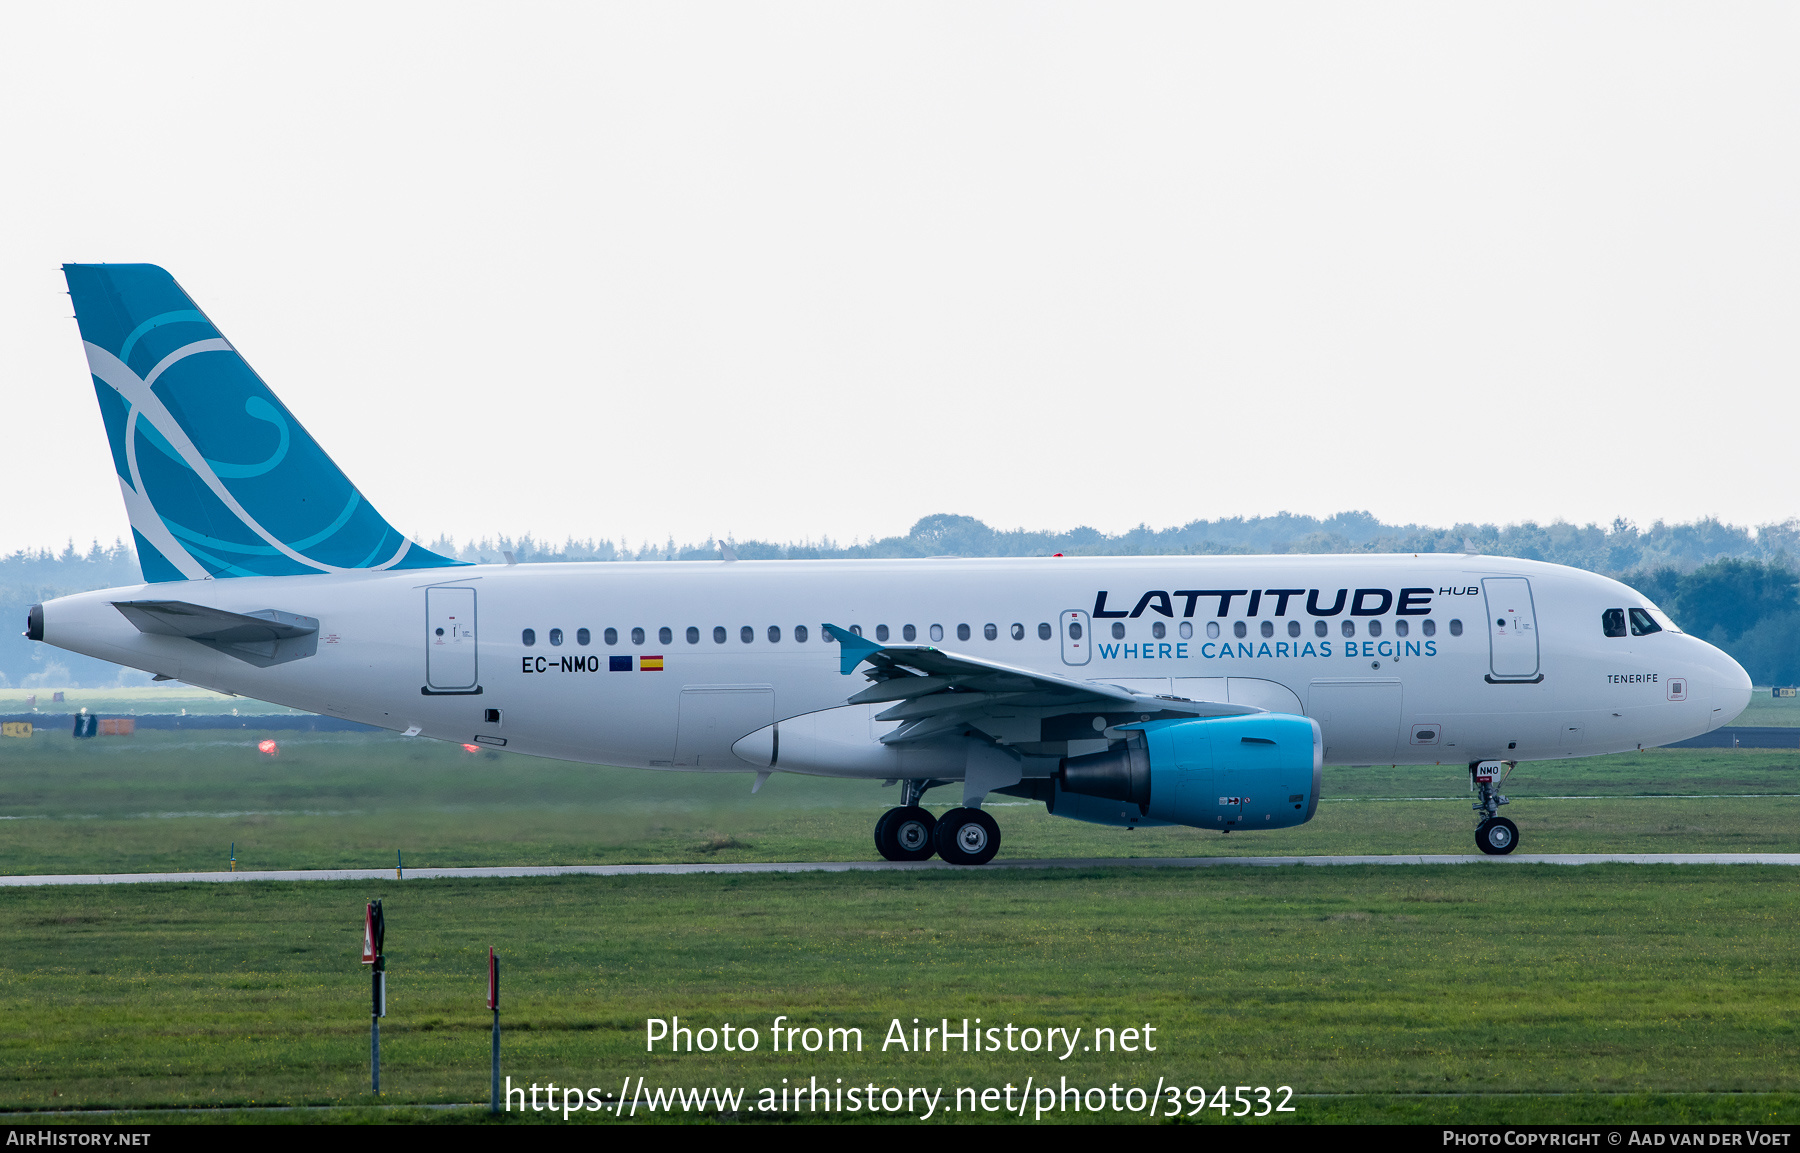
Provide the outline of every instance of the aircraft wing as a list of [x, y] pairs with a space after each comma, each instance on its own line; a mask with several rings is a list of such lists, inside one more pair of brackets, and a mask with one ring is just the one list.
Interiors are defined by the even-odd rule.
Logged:
[[828, 623], [824, 629], [841, 647], [841, 672], [847, 676], [866, 664], [865, 676], [873, 683], [848, 698], [847, 704], [896, 702], [875, 719], [904, 722], [880, 739], [886, 744], [898, 744], [944, 735], [964, 727], [983, 728], [983, 719], [998, 714], [1015, 715], [1026, 712], [1041, 716], [1090, 711], [1100, 715], [1126, 713], [1134, 720], [1145, 714], [1168, 714], [1207, 717], [1251, 714], [1266, 711], [1251, 706], [1195, 701], [1170, 696], [1139, 694], [1115, 685], [1073, 679], [916, 644], [879, 644]]

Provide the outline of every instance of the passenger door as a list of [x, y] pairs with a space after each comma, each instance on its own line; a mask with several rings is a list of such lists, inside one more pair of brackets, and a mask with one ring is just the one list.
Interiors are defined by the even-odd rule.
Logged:
[[426, 694], [471, 695], [479, 692], [478, 675], [476, 616], [476, 590], [468, 587], [427, 587]]
[[1541, 682], [1539, 645], [1533, 599], [1528, 579], [1520, 577], [1495, 577], [1482, 580], [1487, 610], [1490, 639], [1490, 681]]

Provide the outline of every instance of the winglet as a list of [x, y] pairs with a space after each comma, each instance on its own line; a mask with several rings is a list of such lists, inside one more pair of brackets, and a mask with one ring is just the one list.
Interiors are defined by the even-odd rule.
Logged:
[[883, 646], [868, 640], [852, 632], [827, 623], [822, 626], [829, 636], [841, 645], [841, 662], [840, 671], [842, 675], [850, 675], [863, 660], [881, 651]]

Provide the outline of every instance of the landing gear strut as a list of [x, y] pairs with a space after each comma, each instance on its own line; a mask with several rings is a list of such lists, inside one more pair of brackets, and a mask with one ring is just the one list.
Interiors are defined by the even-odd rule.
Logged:
[[883, 858], [892, 861], [922, 861], [935, 854], [934, 835], [938, 821], [918, 803], [932, 782], [921, 780], [907, 780], [902, 783], [902, 804], [889, 810], [877, 821], [874, 832], [875, 845]]
[[1472, 787], [1478, 797], [1472, 808], [1479, 816], [1474, 838], [1480, 850], [1486, 855], [1507, 855], [1517, 847], [1519, 836], [1517, 826], [1508, 819], [1498, 816], [1498, 807], [1510, 803], [1510, 799], [1500, 794], [1499, 787], [1516, 762], [1496, 761], [1482, 761], [1470, 765]]

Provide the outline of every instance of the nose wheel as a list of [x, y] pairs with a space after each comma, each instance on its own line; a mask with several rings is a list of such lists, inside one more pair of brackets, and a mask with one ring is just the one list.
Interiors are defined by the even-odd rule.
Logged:
[[1489, 855], [1509, 855], [1517, 845], [1519, 835], [1516, 825], [1508, 819], [1496, 817], [1482, 822], [1475, 831], [1476, 843], [1483, 853]]
[[1516, 848], [1519, 840], [1518, 828], [1512, 821], [1498, 816], [1498, 808], [1511, 802], [1498, 791], [1505, 778], [1515, 766], [1515, 762], [1483, 761], [1470, 764], [1471, 784], [1478, 798], [1471, 808], [1479, 815], [1474, 837], [1480, 850], [1486, 855], [1508, 855]]

